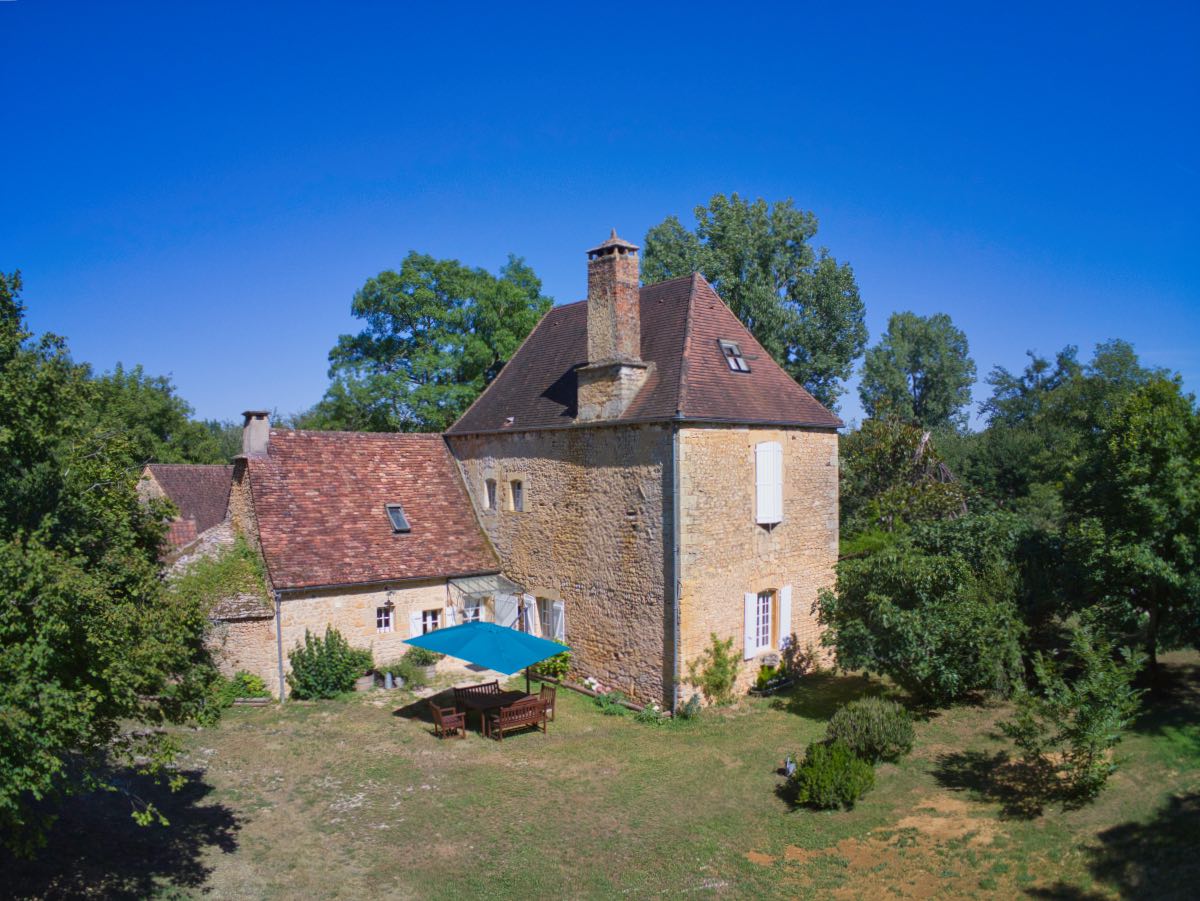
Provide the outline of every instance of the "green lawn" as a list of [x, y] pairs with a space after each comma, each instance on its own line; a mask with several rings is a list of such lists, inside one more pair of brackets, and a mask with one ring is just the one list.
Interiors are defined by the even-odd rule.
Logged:
[[1030, 814], [1006, 791], [1001, 741], [992, 734], [1002, 706], [958, 707], [919, 723], [915, 752], [901, 763], [879, 767], [876, 787], [852, 812], [791, 811], [776, 793], [782, 759], [822, 734], [826, 718], [844, 701], [884, 686], [860, 677], [813, 676], [788, 697], [749, 701], [693, 722], [658, 728], [600, 714], [588, 699], [560, 691], [558, 719], [549, 732], [516, 734], [497, 744], [478, 737], [439, 743], [423, 721], [403, 714], [409, 695], [377, 692], [330, 702], [232, 710], [219, 728], [186, 733], [184, 768], [194, 776], [190, 786], [174, 796], [132, 780], [129, 787], [160, 799], [173, 825], [142, 830], [128, 822], [128, 801], [109, 793], [76, 802], [54, 833], [50, 852], [32, 864], [4, 865], [16, 881], [4, 888], [27, 893], [244, 897], [595, 897], [667, 895], [890, 897], [966, 896], [1103, 897], [1186, 897], [1200, 884], [1200, 662], [1195, 655], [1167, 656], [1171, 687], [1119, 749], [1124, 765], [1097, 803], [1081, 810]]

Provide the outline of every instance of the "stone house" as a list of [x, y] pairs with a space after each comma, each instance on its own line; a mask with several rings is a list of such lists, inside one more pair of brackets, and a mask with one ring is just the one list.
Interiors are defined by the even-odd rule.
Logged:
[[639, 699], [674, 707], [690, 695], [689, 668], [716, 636], [733, 639], [742, 659], [737, 688], [749, 688], [762, 661], [790, 642], [802, 648], [819, 643], [819, 627], [811, 611], [818, 591], [833, 584], [838, 544], [838, 429], [842, 424], [777, 365], [700, 275], [640, 287], [638, 249], [614, 234], [587, 254], [588, 300], [550, 309], [484, 393], [444, 435], [380, 435], [272, 430], [264, 413], [247, 413], [244, 454], [235, 462], [230, 521], [261, 549], [276, 597], [276, 614], [254, 634], [234, 637], [229, 659], [261, 673], [274, 667], [279, 685], [286, 653], [305, 629], [336, 625], [356, 644], [375, 646], [377, 661], [402, 652], [402, 638], [467, 618], [491, 619], [568, 642], [577, 671]]

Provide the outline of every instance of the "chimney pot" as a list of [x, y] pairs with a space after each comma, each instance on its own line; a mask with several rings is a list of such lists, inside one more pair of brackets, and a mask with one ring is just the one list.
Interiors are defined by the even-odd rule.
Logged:
[[270, 438], [270, 412], [263, 410], [250, 410], [243, 413], [244, 418], [243, 433], [243, 456], [263, 456], [268, 453]]

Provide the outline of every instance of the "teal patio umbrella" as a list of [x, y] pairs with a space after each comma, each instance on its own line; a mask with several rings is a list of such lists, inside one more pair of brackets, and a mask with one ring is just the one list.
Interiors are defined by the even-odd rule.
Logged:
[[559, 653], [570, 649], [565, 645], [510, 628], [487, 622], [470, 622], [456, 626], [435, 630], [420, 636], [406, 640], [408, 644], [447, 655], [506, 674], [512, 674]]

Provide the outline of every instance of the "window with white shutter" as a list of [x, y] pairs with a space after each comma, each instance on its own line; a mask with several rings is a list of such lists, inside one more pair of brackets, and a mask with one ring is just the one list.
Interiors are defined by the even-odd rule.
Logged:
[[776, 524], [782, 521], [783, 505], [782, 448], [779, 442], [770, 441], [757, 444], [755, 450], [756, 506], [756, 523], [766, 525]]
[[757, 641], [757, 595], [751, 591], [744, 594], [744, 659], [748, 660], [754, 658], [758, 652]]
[[778, 632], [780, 649], [786, 649], [791, 643], [791, 638], [793, 634], [792, 617], [792, 585], [785, 585], [780, 589], [779, 596]]

